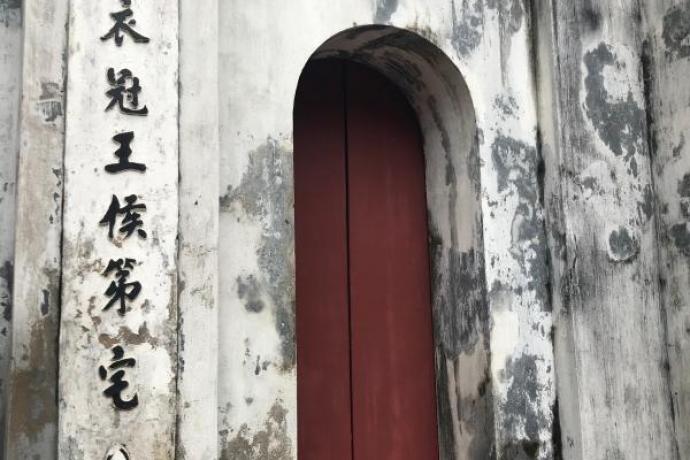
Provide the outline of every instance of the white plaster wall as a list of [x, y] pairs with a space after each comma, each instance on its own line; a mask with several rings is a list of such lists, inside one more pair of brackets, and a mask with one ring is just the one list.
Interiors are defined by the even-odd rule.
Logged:
[[[295, 360], [283, 346], [294, 341], [292, 280], [276, 279], [276, 273], [292, 272], [292, 196], [279, 193], [291, 190], [292, 104], [299, 74], [308, 57], [331, 35], [357, 25], [383, 23], [420, 33], [441, 48], [462, 71], [475, 104], [480, 149], [487, 289], [491, 308], [491, 379], [495, 401], [496, 450], [503, 459], [537, 446], [539, 459], [551, 457], [551, 411], [554, 397], [552, 355], [550, 340], [551, 321], [546, 292], [545, 242], [541, 227], [543, 215], [538, 199], [535, 98], [529, 48], [529, 15], [521, 2], [468, 2], [361, 1], [329, 3], [303, 0], [279, 6], [267, 1], [221, 3], [220, 26], [221, 219], [220, 224], [220, 362], [219, 425], [222, 458], [258, 458], [263, 448], [280, 458], [295, 458]], [[266, 308], [257, 313], [246, 308], [237, 283], [249, 283]], [[284, 252], [269, 260], [261, 256], [278, 248]], [[250, 186], [250, 178], [260, 178], [264, 182]]]

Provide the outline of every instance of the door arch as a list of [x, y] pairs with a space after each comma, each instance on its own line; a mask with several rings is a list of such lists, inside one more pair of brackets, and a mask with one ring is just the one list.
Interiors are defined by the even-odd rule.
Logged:
[[303, 72], [295, 103], [295, 228], [296, 234], [298, 385], [298, 450], [303, 459], [414, 459], [438, 457], [436, 405], [423, 146], [416, 115], [401, 92], [385, 77], [365, 66], [344, 60], [327, 59], [310, 62]]
[[[379, 72], [399, 88], [416, 113], [423, 140], [427, 202], [433, 331], [439, 458], [488, 458], [494, 453], [494, 407], [489, 356], [489, 320], [484, 273], [484, 260], [479, 149], [480, 135], [477, 131], [474, 108], [466, 82], [455, 64], [438, 46], [414, 32], [389, 26], [372, 25], [348, 29], [329, 38], [312, 54], [310, 61], [335, 57], [363, 64]], [[303, 362], [298, 353], [297, 360], [298, 375]], [[297, 307], [297, 322], [302, 321]]]

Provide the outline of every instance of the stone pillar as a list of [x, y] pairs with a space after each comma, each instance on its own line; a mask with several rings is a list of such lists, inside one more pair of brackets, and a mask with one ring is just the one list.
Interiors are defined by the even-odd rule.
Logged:
[[164, 459], [175, 457], [177, 350], [178, 125], [178, 2], [134, 0], [126, 6], [117, 1], [71, 0], [70, 14], [65, 156], [65, 185], [62, 276], [62, 311], [60, 335], [60, 404], [59, 457], [95, 459], [111, 454], [116, 458]]

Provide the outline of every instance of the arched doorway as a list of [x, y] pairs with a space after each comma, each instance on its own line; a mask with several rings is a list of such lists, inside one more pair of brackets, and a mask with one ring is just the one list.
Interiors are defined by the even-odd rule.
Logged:
[[294, 138], [298, 380], [298, 451], [301, 459], [438, 459], [433, 329], [427, 229], [427, 209], [423, 141], [415, 113], [397, 87], [379, 73], [363, 65], [344, 60], [325, 59], [308, 62], [300, 80], [294, 110]]

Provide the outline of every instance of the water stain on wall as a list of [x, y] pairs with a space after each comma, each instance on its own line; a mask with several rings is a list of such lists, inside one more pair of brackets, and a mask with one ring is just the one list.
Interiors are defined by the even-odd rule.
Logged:
[[238, 187], [228, 187], [227, 193], [219, 199], [221, 212], [233, 212], [238, 209], [261, 224], [261, 241], [256, 253], [260, 272], [250, 275], [252, 280], [244, 287], [238, 285], [238, 293], [254, 312], [262, 305], [258, 301], [258, 292], [265, 292], [271, 300], [276, 329], [281, 340], [282, 370], [287, 371], [294, 368], [296, 360], [295, 339], [294, 257], [293, 237], [294, 229], [292, 210], [294, 201], [292, 181], [292, 153], [280, 146], [276, 140], [270, 138], [248, 155], [249, 163]]

